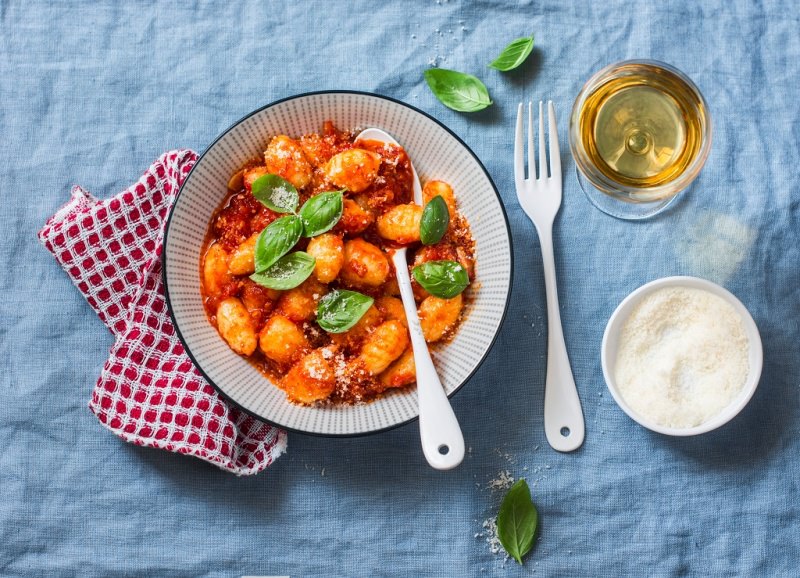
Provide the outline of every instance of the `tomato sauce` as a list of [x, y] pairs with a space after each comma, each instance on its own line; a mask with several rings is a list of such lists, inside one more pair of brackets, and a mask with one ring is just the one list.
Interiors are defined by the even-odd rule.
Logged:
[[[353, 287], [338, 277], [326, 285], [311, 277], [296, 289], [277, 291], [261, 286], [250, 279], [248, 274], [231, 274], [225, 265], [269, 224], [282, 215], [266, 207], [253, 196], [248, 183], [248, 170], [264, 170], [264, 159], [253, 159], [241, 169], [242, 178], [231, 178], [234, 189], [229, 189], [209, 224], [200, 271], [202, 297], [209, 321], [217, 327], [217, 310], [221, 302], [235, 297], [245, 307], [257, 338], [263, 340], [270, 317], [279, 315], [290, 319], [302, 333], [296, 353], [290, 350], [288, 360], [276, 360], [265, 355], [261, 346], [244, 356], [275, 384], [286, 390], [291, 401], [307, 403], [308, 398], [294, 392], [298, 387], [322, 380], [308, 357], [309, 352], [319, 352], [317, 360], [335, 375], [335, 385], [328, 395], [314, 399], [314, 403], [359, 403], [371, 400], [389, 388], [408, 388], [414, 385], [413, 361], [409, 366], [410, 347], [383, 372], [374, 374], [366, 370], [370, 362], [361, 349], [379, 325], [397, 317], [399, 293], [393, 267], [380, 285]], [[411, 160], [401, 147], [373, 141], [355, 143], [353, 133], [339, 131], [332, 123], [326, 121], [320, 133], [305, 135], [296, 140], [312, 169], [307, 185], [298, 189], [301, 204], [311, 197], [324, 191], [339, 190], [326, 173], [327, 163], [336, 156], [355, 147], [380, 156], [380, 166], [370, 185], [358, 193], [345, 192], [345, 212], [330, 233], [340, 238], [346, 247], [352, 239], [360, 238], [382, 249], [390, 264], [390, 251], [397, 246], [379, 235], [374, 221], [393, 206], [413, 203]], [[375, 299], [375, 304], [353, 329], [341, 334], [328, 334], [316, 324], [316, 306], [323, 295], [334, 288], [354, 289]], [[409, 249], [410, 266], [426, 261], [446, 259], [461, 262], [473, 277], [474, 246], [466, 219], [459, 214], [451, 216], [451, 226], [440, 243], [430, 246], [412, 245]], [[420, 302], [428, 296], [415, 282], [415, 294]], [[296, 385], [292, 377], [300, 372], [309, 383]], [[302, 238], [294, 250], [305, 250], [310, 240]], [[368, 264], [353, 262], [353, 271], [365, 266], [364, 274], [370, 273]], [[458, 324], [458, 319], [447, 329], [450, 336]]]

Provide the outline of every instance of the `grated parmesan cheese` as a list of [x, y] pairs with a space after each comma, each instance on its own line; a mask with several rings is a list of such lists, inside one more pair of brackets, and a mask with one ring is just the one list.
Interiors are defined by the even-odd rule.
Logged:
[[325, 368], [321, 366], [317, 359], [313, 359], [308, 363], [306, 368], [308, 376], [313, 379], [321, 380], [325, 378]]
[[615, 367], [616, 385], [621, 395], [634, 411], [662, 426], [684, 428], [697, 426], [715, 417], [731, 404], [742, 390], [749, 372], [748, 343], [741, 317], [731, 304], [720, 297], [704, 290], [684, 287], [669, 287], [658, 290], [644, 298], [632, 312], [621, 332]]
[[281, 207], [289, 206], [292, 201], [294, 201], [295, 193], [291, 191], [284, 186], [274, 188], [270, 196], [273, 203], [278, 206]]
[[498, 535], [497, 522], [496, 516], [494, 517], [490, 517], [483, 521], [482, 526], [485, 532], [478, 533], [476, 537], [484, 538], [491, 553], [496, 555], [501, 554], [505, 554], [505, 559], [508, 559], [508, 555], [504, 549]]
[[493, 491], [506, 490], [510, 488], [514, 484], [515, 480], [508, 470], [503, 470], [498, 473], [497, 477], [491, 480], [487, 483], [487, 487]]

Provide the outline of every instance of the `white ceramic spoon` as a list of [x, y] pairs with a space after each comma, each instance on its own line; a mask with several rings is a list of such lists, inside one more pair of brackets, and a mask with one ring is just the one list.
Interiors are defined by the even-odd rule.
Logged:
[[[459, 425], [434, 366], [421, 328], [408, 270], [406, 247], [393, 251], [392, 259], [409, 327], [416, 371], [421, 443], [424, 455], [431, 466], [439, 470], [448, 470], [456, 467], [463, 461], [465, 448], [463, 436]], [[355, 140], [369, 140], [400, 145], [395, 139], [381, 129], [372, 128], [362, 131]], [[414, 203], [422, 206], [422, 190], [418, 176], [412, 165]]]

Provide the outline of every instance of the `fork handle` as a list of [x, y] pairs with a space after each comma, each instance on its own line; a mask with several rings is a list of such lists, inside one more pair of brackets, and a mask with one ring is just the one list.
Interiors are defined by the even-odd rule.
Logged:
[[580, 401], [573, 376], [564, 339], [558, 299], [552, 237], [552, 226], [537, 228], [541, 247], [546, 294], [548, 323], [548, 351], [544, 406], [544, 425], [547, 440], [553, 449], [562, 452], [573, 451], [582, 445], [585, 434], [584, 420]]

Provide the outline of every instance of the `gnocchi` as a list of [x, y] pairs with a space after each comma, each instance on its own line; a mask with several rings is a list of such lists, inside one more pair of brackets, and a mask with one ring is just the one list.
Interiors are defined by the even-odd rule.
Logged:
[[423, 333], [427, 342], [436, 342], [443, 338], [448, 331], [455, 326], [460, 316], [463, 304], [462, 296], [460, 294], [450, 299], [443, 299], [431, 295], [424, 300], [419, 307], [418, 312]]
[[394, 388], [403, 387], [416, 381], [416, 369], [412, 347], [408, 347], [397, 360], [396, 360], [383, 372], [379, 376], [379, 381], [384, 388]]
[[214, 244], [208, 250], [205, 256], [203, 268], [203, 279], [205, 288], [209, 293], [216, 294], [220, 293], [224, 285], [228, 283], [232, 280], [228, 270], [228, 260], [229, 256], [220, 244]]
[[315, 317], [318, 303], [322, 296], [327, 292], [325, 286], [313, 278], [310, 278], [299, 286], [293, 289], [283, 292], [277, 304], [278, 311], [293, 321], [298, 322], [307, 321]]
[[447, 205], [449, 214], [451, 219], [455, 217], [457, 213], [457, 208], [455, 196], [452, 188], [449, 184], [442, 181], [428, 181], [423, 188], [423, 201], [425, 205], [437, 196], [441, 196]]
[[259, 234], [253, 234], [238, 246], [236, 250], [232, 253], [228, 262], [228, 270], [231, 275], [247, 275], [252, 274], [255, 270], [254, 258], [255, 252], [255, 247]]
[[377, 177], [381, 162], [381, 158], [377, 153], [358, 148], [354, 148], [337, 154], [328, 161], [323, 170], [326, 176], [335, 186], [346, 189], [351, 192], [356, 193], [363, 191], [369, 187]]
[[402, 204], [393, 207], [383, 214], [377, 220], [377, 231], [379, 235], [385, 239], [397, 242], [404, 245], [413, 243], [420, 240], [420, 224], [423, 208], [413, 204]]
[[291, 368], [282, 381], [282, 387], [286, 392], [289, 399], [301, 403], [311, 403], [328, 398], [334, 392], [336, 379], [333, 367], [323, 350], [318, 349], [306, 355]]
[[354, 200], [345, 197], [343, 204], [343, 213], [341, 218], [334, 230], [341, 232], [349, 236], [355, 236], [365, 231], [374, 221], [373, 215]]
[[231, 297], [220, 302], [216, 311], [217, 326], [222, 337], [235, 352], [247, 356], [251, 355], [256, 350], [256, 335], [251, 318], [246, 308], [238, 298]]
[[378, 326], [365, 340], [359, 357], [365, 368], [371, 375], [376, 375], [382, 372], [396, 359], [400, 356], [409, 344], [409, 339], [406, 327], [397, 320], [389, 320]]
[[386, 319], [393, 319], [398, 321], [404, 325], [407, 329], [408, 324], [403, 304], [400, 298], [389, 296], [382, 296], [375, 300], [375, 305], [378, 311], [380, 311]]
[[268, 172], [279, 175], [299, 190], [311, 182], [312, 174], [312, 169], [300, 144], [286, 135], [278, 135], [271, 140], [264, 154], [265, 166]]
[[270, 173], [266, 166], [257, 166], [246, 170], [243, 173], [243, 184], [247, 191], [252, 189], [253, 182], [262, 176]]
[[383, 252], [379, 247], [360, 238], [356, 238], [347, 241], [344, 245], [344, 261], [341, 271], [341, 277], [346, 283], [356, 287], [377, 287], [383, 284], [388, 277], [390, 268], [388, 260]]
[[281, 364], [289, 363], [307, 351], [309, 347], [309, 343], [304, 333], [294, 322], [282, 315], [276, 314], [269, 318], [259, 335], [259, 347], [266, 357]]
[[322, 283], [329, 283], [335, 280], [338, 276], [344, 262], [344, 244], [340, 236], [330, 233], [326, 233], [311, 239], [306, 250], [307, 253], [316, 259], [315, 268], [315, 275], [318, 281]]
[[[441, 194], [450, 212], [450, 226], [437, 244], [421, 246], [419, 226], [424, 208], [413, 204], [411, 160], [401, 147], [373, 141], [354, 141], [354, 137], [326, 121], [321, 132], [296, 138], [280, 134], [268, 140], [262, 158], [249, 161], [229, 179], [227, 196], [210, 222], [200, 270], [202, 298], [209, 318], [232, 351], [248, 359], [284, 391], [288, 400], [295, 404], [339, 403], [352, 404], [372, 399], [388, 389], [414, 386], [416, 373], [405, 310], [390, 257], [399, 244], [408, 247], [410, 267], [432, 260], [459, 261], [474, 278], [474, 249], [468, 221], [456, 211], [458, 204], [452, 187], [444, 181], [428, 181], [423, 190], [424, 203]], [[253, 182], [267, 174], [278, 175], [296, 187], [300, 201], [295, 213], [312, 197], [325, 191], [342, 190], [342, 213], [323, 233], [312, 237], [302, 236], [288, 251], [303, 251], [315, 261], [306, 268], [302, 284], [280, 291], [261, 285], [258, 275], [253, 278], [257, 240], [267, 226], [282, 216], [252, 195]], [[452, 335], [461, 320], [465, 298], [439, 299], [412, 282], [423, 334], [428, 342], [442, 342]], [[358, 311], [341, 321], [340, 302]], [[277, 250], [266, 242], [258, 251]], [[323, 302], [324, 297], [335, 290], [339, 292]]]

